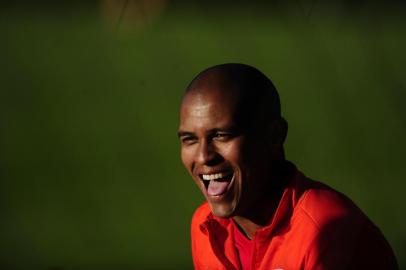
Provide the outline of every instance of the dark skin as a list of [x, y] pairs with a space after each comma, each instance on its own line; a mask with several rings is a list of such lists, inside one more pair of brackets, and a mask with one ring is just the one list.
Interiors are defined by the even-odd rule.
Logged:
[[[245, 94], [248, 90], [241, 87], [223, 73], [218, 70], [209, 73], [195, 81], [183, 98], [180, 113], [180, 124], [178, 134], [181, 141], [181, 153], [182, 161], [208, 202], [214, 215], [223, 218], [233, 218], [248, 238], [252, 238], [257, 230], [269, 223], [272, 218], [283, 191], [283, 185], [280, 180], [284, 173], [283, 167], [284, 161], [283, 149], [282, 145], [286, 135], [286, 122], [280, 117], [271, 117], [263, 115], [268, 110], [260, 107], [268, 104], [258, 97], [258, 101], [247, 103]], [[224, 189], [222, 193], [213, 195], [210, 191], [210, 185], [216, 183], [221, 185]], [[215, 180], [206, 180], [211, 177], [220, 178]]]

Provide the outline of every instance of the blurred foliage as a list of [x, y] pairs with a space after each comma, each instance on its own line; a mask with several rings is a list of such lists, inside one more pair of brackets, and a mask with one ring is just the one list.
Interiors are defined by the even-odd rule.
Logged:
[[180, 163], [176, 134], [178, 105], [184, 88], [195, 74], [206, 67], [223, 62], [242, 62], [256, 66], [272, 79], [281, 93], [285, 117], [291, 125], [286, 146], [288, 158], [310, 177], [321, 180], [350, 196], [382, 230], [394, 248], [402, 268], [406, 270], [406, 206], [404, 201], [405, 109], [406, 20], [402, 16], [403, 9], [386, 9], [357, 2], [356, 8], [349, 8], [345, 1], [329, 5], [307, 1], [261, 7], [193, 5], [183, 7], [180, 1], [169, 2], [160, 17], [144, 15], [144, 21], [128, 19], [124, 11], [121, 24], [114, 28], [105, 18], [99, 4], [68, 4], [39, 7], [23, 1], [18, 5], [4, 5], [0, 10], [0, 204], [0, 269], [192, 269], [189, 247], [189, 224], [193, 210], [204, 200]]

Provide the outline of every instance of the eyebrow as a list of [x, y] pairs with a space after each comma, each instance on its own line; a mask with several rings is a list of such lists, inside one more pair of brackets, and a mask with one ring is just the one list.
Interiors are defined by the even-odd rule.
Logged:
[[179, 131], [178, 130], [177, 135], [179, 138], [185, 136], [194, 136], [194, 133], [193, 132]]
[[[229, 127], [231, 128], [214, 128], [208, 131], [209, 134], [220, 132], [229, 132], [236, 133], [240, 131], [238, 128], [234, 127]], [[195, 136], [195, 133], [191, 132], [183, 131], [181, 130], [177, 132], [177, 134], [179, 138], [185, 136]]]

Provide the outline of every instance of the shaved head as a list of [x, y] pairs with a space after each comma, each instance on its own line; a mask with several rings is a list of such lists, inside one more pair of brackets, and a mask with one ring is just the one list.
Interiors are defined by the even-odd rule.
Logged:
[[[277, 120], [282, 120], [283, 124], [287, 128], [286, 123], [281, 116], [281, 110], [280, 99], [277, 91], [270, 79], [265, 76], [262, 72], [252, 66], [236, 63], [228, 63], [211, 67], [204, 70], [197, 75], [188, 86], [184, 95], [182, 103], [193, 98], [201, 97], [209, 95], [213, 95], [217, 99], [226, 100], [235, 107], [235, 118], [238, 119], [239, 124], [248, 131], [259, 131], [263, 134], [261, 127], [267, 129]], [[284, 141], [286, 135], [286, 131], [279, 135], [280, 141]]]
[[186, 94], [193, 93], [201, 93], [209, 91], [220, 91], [233, 96], [239, 97], [242, 103], [241, 105], [245, 111], [255, 111], [261, 107], [265, 107], [268, 109], [263, 113], [267, 113], [270, 120], [281, 116], [281, 109], [279, 96], [272, 82], [259, 70], [249, 65], [233, 63], [228, 63], [211, 67], [199, 73], [192, 81], [186, 89]]
[[242, 64], [223, 64], [206, 69], [197, 75], [188, 86], [182, 100], [178, 133], [181, 144], [181, 156], [183, 163], [208, 201], [214, 215], [221, 217], [248, 216], [259, 213], [257, 207], [268, 203], [278, 196], [272, 192], [278, 192], [281, 182], [275, 180], [282, 167], [278, 165], [284, 161], [283, 143], [286, 135], [287, 129], [286, 121], [281, 117], [281, 108], [278, 94], [272, 82], [260, 71], [250, 66]]

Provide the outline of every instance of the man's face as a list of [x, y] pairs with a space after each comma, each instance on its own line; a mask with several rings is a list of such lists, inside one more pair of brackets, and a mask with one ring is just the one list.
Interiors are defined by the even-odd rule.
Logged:
[[[269, 179], [269, 156], [266, 145], [260, 142], [255, 132], [245, 130], [236, 115], [241, 115], [241, 105], [237, 94], [230, 95], [218, 90], [209, 90], [196, 93], [188, 93], [183, 100], [180, 113], [179, 137], [181, 142], [181, 157], [184, 165], [202, 192], [209, 204], [214, 215], [221, 217], [231, 217], [235, 215], [243, 215], [248, 211], [255, 210], [256, 203], [264, 197], [265, 186]], [[255, 128], [260, 132], [262, 125], [258, 123]]]

